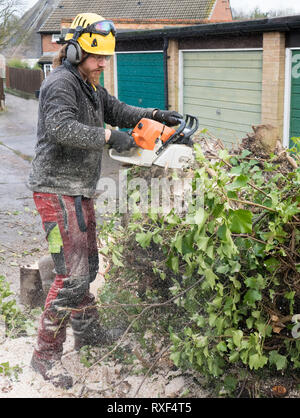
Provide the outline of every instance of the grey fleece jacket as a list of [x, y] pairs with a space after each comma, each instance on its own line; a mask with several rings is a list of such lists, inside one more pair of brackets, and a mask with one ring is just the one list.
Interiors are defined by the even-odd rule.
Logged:
[[28, 182], [29, 189], [40, 192], [74, 196], [81, 195], [88, 197], [93, 197], [100, 175], [102, 153], [105, 143], [105, 134], [104, 123], [122, 128], [133, 128], [143, 116], [151, 119], [153, 110], [135, 107], [125, 104], [109, 94], [105, 88], [98, 86], [96, 92], [90, 84], [83, 81], [76, 67], [65, 60], [62, 65], [58, 67], [43, 81], [40, 92], [37, 137], [37, 142]]

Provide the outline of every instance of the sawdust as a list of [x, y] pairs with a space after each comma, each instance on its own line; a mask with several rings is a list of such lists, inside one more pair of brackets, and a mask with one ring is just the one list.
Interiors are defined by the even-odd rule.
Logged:
[[[97, 360], [112, 350], [113, 346], [96, 348], [87, 351], [93, 355], [88, 359], [90, 367], [87, 367], [85, 352], [79, 353], [74, 350], [74, 341], [72, 329], [68, 325], [67, 332], [67, 337], [64, 347], [64, 354], [62, 358], [62, 364], [72, 377], [74, 383], [73, 387], [67, 390], [55, 387], [52, 383], [44, 380], [39, 374], [34, 371], [30, 365], [31, 358], [36, 342], [39, 316], [37, 316], [34, 325], [36, 330], [34, 335], [16, 338], [9, 338], [5, 336], [5, 325], [0, 322], [0, 365], [6, 365], [9, 372], [7, 376], [0, 370], [0, 398], [151, 398], [160, 398], [164, 397], [173, 398], [183, 396], [198, 398], [211, 397], [211, 392], [195, 382], [194, 377], [191, 373], [173, 370], [173, 365], [166, 356], [161, 358], [157, 365], [151, 372], [147, 374], [151, 362], [139, 355], [142, 351], [132, 334], [128, 334], [120, 346], [132, 355], [133, 361], [130, 365], [124, 359], [111, 356], [99, 364], [94, 364]], [[16, 277], [19, 272], [19, 267], [9, 265], [9, 259], [2, 266], [6, 265], [6, 276], [10, 283], [14, 282], [14, 290], [18, 305], [22, 308], [19, 299], [19, 291], [16, 284]], [[103, 274], [104, 266], [90, 287], [90, 291], [96, 296], [104, 284]], [[32, 261], [36, 255], [20, 258], [19, 264]]]
[[[188, 397], [206, 398], [211, 394], [194, 383], [192, 376], [188, 374], [183, 375], [181, 371], [172, 371], [167, 363], [159, 365], [152, 375], [147, 378], [141, 373], [142, 367], [138, 359], [130, 367], [116, 360], [112, 360], [87, 368], [81, 361], [81, 354], [73, 350], [73, 342], [72, 331], [69, 327], [67, 334], [67, 338], [64, 348], [65, 353], [62, 358], [62, 364], [73, 378], [74, 383], [73, 387], [67, 390], [54, 387], [51, 383], [46, 381], [30, 367], [30, 361], [36, 338], [35, 336], [12, 339], [7, 339], [1, 344], [0, 359], [0, 364], [8, 362], [10, 369], [17, 367], [16, 375], [8, 376], [0, 375], [0, 398], [135, 398], [155, 398], [168, 397], [173, 398], [182, 395], [185, 391], [189, 392]], [[129, 373], [134, 370], [139, 374]], [[106, 350], [102, 348], [102, 353]]]

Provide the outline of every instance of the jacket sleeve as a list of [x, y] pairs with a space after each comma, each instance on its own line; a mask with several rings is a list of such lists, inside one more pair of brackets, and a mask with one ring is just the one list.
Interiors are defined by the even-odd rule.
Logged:
[[88, 126], [78, 121], [78, 107], [76, 97], [76, 88], [71, 81], [64, 79], [57, 79], [56, 82], [49, 85], [41, 91], [41, 98], [43, 113], [45, 116], [45, 130], [52, 140], [60, 144], [89, 150], [101, 151], [105, 144], [105, 129], [102, 127]]
[[120, 101], [115, 97], [110, 95], [105, 88], [101, 87], [100, 86], [99, 91], [103, 105], [104, 111], [104, 122], [112, 126], [117, 126], [120, 128], [132, 128], [138, 123], [140, 119], [145, 118], [152, 119], [153, 109], [151, 108], [143, 108], [132, 106]]

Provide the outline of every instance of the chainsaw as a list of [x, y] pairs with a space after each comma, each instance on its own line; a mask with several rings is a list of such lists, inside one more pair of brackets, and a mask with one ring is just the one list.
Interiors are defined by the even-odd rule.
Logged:
[[112, 148], [109, 151], [109, 156], [113, 159], [121, 162], [125, 164], [129, 164], [148, 167], [155, 165], [167, 168], [183, 168], [191, 164], [194, 160], [192, 135], [195, 133], [199, 125], [198, 118], [187, 114], [185, 119], [178, 119], [178, 128], [172, 128], [151, 119], [144, 118], [139, 121], [135, 128], [128, 132], [132, 137], [134, 146], [128, 151], [119, 153]]

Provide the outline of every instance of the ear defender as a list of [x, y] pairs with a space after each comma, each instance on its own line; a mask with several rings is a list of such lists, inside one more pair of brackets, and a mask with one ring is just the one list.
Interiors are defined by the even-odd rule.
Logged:
[[81, 26], [77, 26], [74, 33], [73, 37], [69, 42], [66, 52], [66, 56], [69, 62], [74, 65], [78, 65], [81, 62], [82, 58], [82, 51], [80, 46], [77, 41], [77, 40], [82, 33], [82, 28]]
[[82, 59], [82, 51], [78, 43], [73, 41], [74, 42], [70, 41], [66, 51], [66, 56], [69, 62], [74, 65], [78, 65], [81, 61]]

